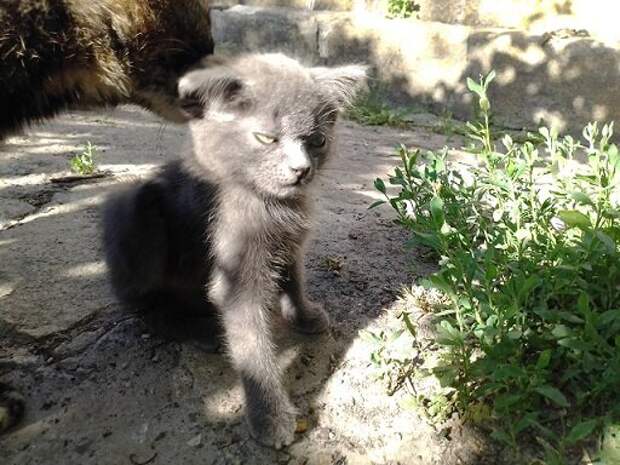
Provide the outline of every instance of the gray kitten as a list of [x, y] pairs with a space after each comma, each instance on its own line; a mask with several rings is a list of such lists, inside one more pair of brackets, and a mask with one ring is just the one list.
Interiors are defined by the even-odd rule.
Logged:
[[365, 78], [365, 70], [357, 65], [334, 68], [307, 68], [282, 55], [249, 55], [227, 60], [211, 58], [206, 67], [186, 74], [179, 82], [179, 91], [190, 119], [193, 152], [185, 159], [168, 164], [157, 176], [109, 201], [104, 214], [104, 246], [113, 284], [120, 300], [137, 305], [167, 305], [186, 308], [206, 308], [207, 302], [215, 307], [223, 325], [230, 358], [240, 375], [245, 394], [247, 419], [252, 435], [261, 443], [278, 448], [290, 444], [294, 438], [296, 411], [284, 389], [271, 334], [271, 322], [279, 311], [292, 328], [303, 333], [321, 333], [329, 327], [329, 319], [322, 306], [304, 296], [303, 267], [303, 248], [311, 223], [312, 181], [332, 151], [336, 116]]

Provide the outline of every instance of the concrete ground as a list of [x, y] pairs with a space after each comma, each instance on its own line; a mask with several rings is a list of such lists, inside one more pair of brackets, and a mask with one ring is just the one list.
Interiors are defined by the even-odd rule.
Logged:
[[[154, 167], [176, 156], [185, 144], [185, 127], [164, 125], [158, 119], [130, 106], [107, 112], [66, 114], [53, 122], [32, 128], [27, 135], [8, 139], [0, 149], [0, 379], [22, 389], [27, 401], [27, 413], [20, 425], [0, 439], [0, 461], [3, 465], [94, 464], [102, 465], [171, 464], [474, 464], [495, 462], [476, 438], [459, 440], [457, 432], [437, 432], [413, 410], [402, 407], [402, 395], [387, 396], [369, 361], [370, 347], [358, 335], [365, 328], [381, 329], [387, 309], [396, 304], [401, 288], [429, 271], [431, 265], [420, 260], [414, 251], [404, 249], [406, 234], [392, 223], [389, 209], [366, 209], [377, 196], [372, 186], [375, 177], [384, 175], [394, 166], [393, 147], [400, 142], [419, 147], [438, 148], [446, 144], [446, 138], [422, 127], [405, 130], [363, 127], [347, 121], [339, 125], [340, 149], [321, 179], [316, 234], [306, 259], [309, 292], [314, 299], [325, 302], [334, 322], [332, 334], [314, 338], [302, 338], [282, 332], [281, 357], [287, 363], [288, 387], [309, 426], [287, 450], [277, 452], [257, 445], [249, 438], [244, 422], [241, 389], [224, 353], [206, 353], [197, 331], [164, 333], [128, 309], [121, 308], [111, 292], [101, 254], [99, 219], [100, 204], [107, 194], [121, 184], [148, 174]], [[96, 146], [98, 167], [109, 174], [101, 178], [67, 182], [68, 160], [89, 141]], [[186, 327], [195, 328], [199, 322], [189, 322]]]

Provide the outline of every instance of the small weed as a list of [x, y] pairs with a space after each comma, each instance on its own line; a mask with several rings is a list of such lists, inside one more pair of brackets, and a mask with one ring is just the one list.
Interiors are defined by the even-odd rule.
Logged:
[[387, 5], [387, 16], [390, 18], [407, 18], [412, 17], [416, 13], [420, 11], [420, 5], [413, 0], [388, 0]]
[[[565, 465], [611, 425], [618, 424], [620, 413], [620, 149], [612, 143], [613, 125], [587, 124], [581, 141], [543, 127], [520, 143], [505, 135], [499, 144], [491, 128], [491, 106], [486, 93], [494, 76], [494, 72], [476, 82], [468, 78], [467, 86], [477, 97], [479, 119], [466, 125], [468, 138], [473, 142], [469, 150], [480, 163], [466, 171], [447, 157], [448, 149], [424, 154], [402, 146], [397, 150], [402, 163], [386, 181], [399, 191], [393, 196], [382, 179], [375, 180], [375, 188], [386, 196], [371, 207], [386, 203], [396, 211], [396, 222], [411, 232], [414, 243], [431, 248], [439, 259], [439, 270], [421, 284], [442, 293], [448, 304], [436, 310], [435, 344], [440, 355], [430, 370], [445, 390], [425, 403], [435, 415], [450, 405], [466, 419], [493, 427], [492, 437], [520, 453], [525, 435], [536, 438], [541, 463]], [[380, 354], [388, 353], [391, 334], [376, 335], [384, 346]], [[396, 369], [406, 372], [407, 368], [383, 356]], [[577, 153], [587, 157], [585, 166], [576, 162]]]
[[409, 124], [404, 120], [404, 111], [394, 109], [386, 103], [385, 98], [376, 90], [372, 90], [362, 94], [355, 100], [346, 113], [346, 117], [354, 121], [364, 125], [379, 126], [405, 127]]
[[81, 153], [75, 155], [70, 161], [71, 171], [79, 175], [88, 175], [93, 174], [96, 170], [96, 164], [94, 158], [96, 154], [96, 149], [89, 140]]
[[447, 143], [451, 142], [453, 136], [458, 135], [462, 136], [466, 136], [467, 134], [466, 128], [462, 122], [455, 120], [451, 112], [445, 110], [440, 116], [440, 124], [434, 127], [433, 132], [443, 135], [447, 137]]
[[323, 264], [326, 269], [335, 273], [339, 273], [342, 269], [344, 265], [345, 261], [345, 257], [333, 256], [326, 256], [323, 260]]

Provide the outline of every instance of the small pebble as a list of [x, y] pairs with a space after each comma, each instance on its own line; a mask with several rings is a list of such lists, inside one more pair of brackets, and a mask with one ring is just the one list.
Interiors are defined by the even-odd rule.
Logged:
[[187, 441], [187, 445], [191, 447], [196, 447], [200, 445], [201, 443], [202, 437], [200, 433], [189, 440]]

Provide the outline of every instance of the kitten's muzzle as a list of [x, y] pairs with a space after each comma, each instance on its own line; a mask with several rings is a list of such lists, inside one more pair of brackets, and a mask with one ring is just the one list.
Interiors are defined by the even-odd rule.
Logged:
[[299, 185], [304, 180], [310, 177], [312, 169], [312, 160], [300, 140], [289, 140], [285, 139], [283, 142], [283, 148], [286, 159], [286, 165], [289, 171], [288, 175], [292, 180], [291, 185]]

